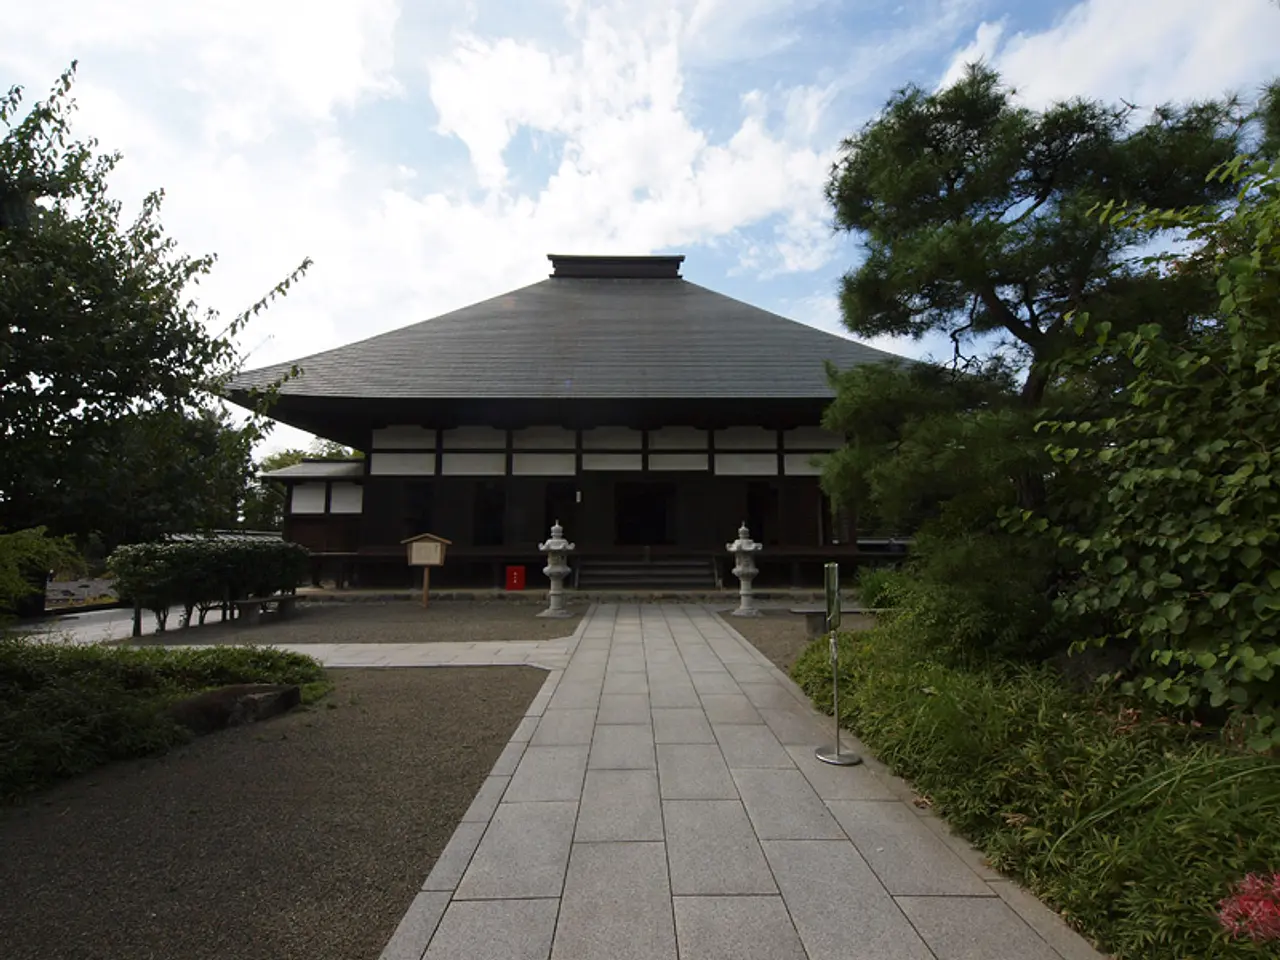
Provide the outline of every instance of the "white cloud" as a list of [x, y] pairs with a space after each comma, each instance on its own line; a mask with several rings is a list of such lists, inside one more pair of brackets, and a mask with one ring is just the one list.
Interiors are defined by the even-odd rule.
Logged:
[[[113, 184], [127, 211], [151, 188], [166, 189], [165, 223], [186, 253], [219, 252], [213, 275], [196, 291], [200, 301], [230, 315], [255, 300], [307, 254], [316, 260], [310, 276], [243, 336], [251, 367], [296, 358], [431, 316], [547, 276], [546, 252], [632, 252], [718, 242], [743, 253], [743, 269], [762, 274], [816, 270], [837, 254], [821, 192], [831, 159], [833, 99], [902, 58], [953, 38], [969, 0], [921, 0], [945, 14], [908, 31], [886, 32], [839, 64], [801, 64], [804, 82], [762, 89], [740, 84], [741, 102], [716, 108], [719, 134], [701, 128], [689, 108], [690, 63], [709, 70], [783, 48], [796, 41], [788, 17], [823, 2], [688, 0], [565, 2], [565, 20], [537, 38], [482, 31], [467, 5], [429, 10], [382, 0], [316, 6], [297, 0], [212, 0], [194, 5], [155, 0], [118, 0], [106, 17], [95, 0], [62, 0], [53, 8], [27, 4], [7, 12], [0, 40], [0, 76], [39, 97], [72, 58], [81, 58], [76, 131], [126, 155]], [[513, 175], [512, 141], [523, 130], [546, 136], [553, 172], [541, 184]], [[465, 145], [471, 166], [457, 169], [443, 163], [431, 127]], [[297, 431], [281, 430], [271, 445], [299, 442]], [[405, 128], [388, 130], [384, 106]]]
[[1028, 103], [1038, 106], [1077, 95], [1117, 102], [1120, 98], [1147, 108], [1163, 103], [1218, 96], [1236, 90], [1251, 95], [1260, 82], [1280, 72], [1277, 38], [1280, 34], [1280, 11], [1272, 0], [1230, 0], [1206, 6], [1201, 0], [1081, 0], [1045, 32], [1006, 35], [1000, 22], [979, 25], [973, 42], [956, 55], [944, 75], [944, 84], [956, 80], [965, 62], [981, 56], [993, 64]]

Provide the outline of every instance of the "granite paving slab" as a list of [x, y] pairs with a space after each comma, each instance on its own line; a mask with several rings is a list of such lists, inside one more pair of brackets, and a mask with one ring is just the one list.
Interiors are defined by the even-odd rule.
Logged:
[[[572, 638], [549, 645], [477, 645], [454, 654], [485, 664], [505, 658], [544, 665], [548, 678], [430, 873], [384, 953], [384, 960], [572, 960], [595, 957], [628, 960], [1099, 960], [1097, 953], [1036, 899], [990, 870], [967, 844], [909, 806], [912, 790], [870, 757], [863, 766], [839, 769], [817, 761], [812, 751], [832, 740], [831, 720], [813, 710], [793, 684], [715, 613], [697, 605], [598, 604], [590, 609]], [[411, 648], [348, 645], [334, 665], [359, 657], [385, 665], [425, 665], [424, 654]]]

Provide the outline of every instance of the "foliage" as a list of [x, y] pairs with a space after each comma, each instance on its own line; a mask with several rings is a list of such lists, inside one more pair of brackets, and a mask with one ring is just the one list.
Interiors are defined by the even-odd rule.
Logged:
[[[118, 492], [148, 476], [162, 477], [163, 507], [150, 523], [173, 530], [199, 530], [208, 520], [204, 508], [227, 478], [215, 457], [230, 454], [233, 472], [244, 448], [263, 432], [257, 416], [242, 430], [210, 438], [211, 418], [218, 421], [220, 409], [209, 400], [240, 364], [233, 340], [249, 319], [286, 292], [310, 264], [306, 261], [262, 299], [224, 326], [213, 311], [201, 311], [190, 298], [190, 287], [210, 271], [215, 258], [182, 256], [160, 224], [161, 193], [149, 194], [134, 222], [123, 223], [121, 205], [108, 197], [108, 179], [120, 156], [98, 153], [96, 141], [75, 141], [70, 125], [73, 66], [59, 80], [48, 99], [19, 116], [22, 89], [15, 87], [0, 98], [0, 329], [7, 331], [0, 357], [0, 422], [5, 423], [5, 456], [0, 462], [0, 526], [16, 527], [38, 519], [56, 533], [82, 537], [128, 535], [130, 504], [99, 495], [104, 485]], [[173, 462], [196, 453], [191, 469], [172, 469]], [[274, 388], [259, 395], [260, 413], [275, 395]]]
[[[1133, 709], [1123, 700], [1096, 689], [1074, 693], [1050, 667], [985, 664], [961, 668], [941, 661], [917, 636], [909, 621], [896, 618], [871, 632], [841, 637], [840, 718], [883, 760], [931, 800], [935, 810], [987, 854], [993, 865], [1023, 882], [1062, 913], [1067, 920], [1124, 960], [1241, 960], [1271, 956], [1270, 946], [1229, 938], [1217, 921], [1218, 903], [1242, 877], [1280, 864], [1280, 760], [1231, 750], [1199, 728]], [[831, 671], [825, 644], [816, 642], [797, 661], [792, 675], [821, 708], [831, 710]]]
[[254, 474], [247, 487], [243, 508], [243, 519], [245, 530], [273, 531], [282, 529], [286, 503], [286, 489], [283, 483], [265, 478], [261, 474], [300, 463], [307, 456], [303, 450], [288, 449], [266, 455], [255, 464]]
[[824, 415], [824, 426], [850, 437], [848, 444], [825, 460], [822, 484], [835, 503], [856, 508], [860, 522], [868, 512], [916, 535], [903, 575], [894, 579], [895, 607], [937, 646], [957, 654], [982, 651], [1022, 656], [1042, 650], [1053, 638], [1043, 632], [1050, 615], [1050, 587], [1056, 575], [1057, 548], [1051, 543], [1031, 541], [1000, 529], [999, 513], [1022, 502], [1048, 461], [1034, 442], [1033, 419], [1020, 402], [1009, 370], [995, 361], [982, 368], [960, 371], [927, 364], [861, 366], [833, 377], [837, 396]]
[[0, 637], [0, 800], [10, 800], [65, 778], [83, 774], [110, 761], [151, 755], [188, 740], [189, 733], [166, 716], [163, 709], [176, 699], [210, 688], [239, 683], [263, 682], [308, 685], [325, 681], [320, 663], [302, 655], [258, 647], [208, 647], [182, 650], [113, 648], [101, 645], [81, 646]]
[[193, 612], [198, 610], [201, 624], [210, 608], [241, 599], [268, 596], [280, 592], [292, 592], [309, 574], [309, 553], [301, 545], [277, 539], [222, 536], [218, 537], [195, 537], [174, 541], [129, 545], [118, 548], [107, 560], [115, 579], [118, 594], [155, 613], [160, 631], [165, 628], [169, 608], [179, 605], [184, 611], [182, 626], [189, 626]]
[[251, 446], [258, 432], [251, 426], [236, 425], [225, 411], [209, 407], [187, 413], [156, 409], [126, 415], [84, 442], [64, 460], [74, 476], [93, 476], [93, 484], [65, 484], [45, 498], [67, 530], [94, 531], [108, 549], [120, 544], [153, 540], [168, 534], [237, 527], [252, 467]]
[[964, 522], [958, 513], [988, 515], [993, 502], [1007, 502], [1009, 471], [1022, 465], [995, 461], [985, 454], [1007, 457], [1007, 444], [1002, 442], [1021, 416], [1015, 408], [1016, 393], [1009, 370], [998, 361], [976, 371], [959, 371], [925, 363], [891, 363], [860, 365], [843, 372], [828, 371], [836, 398], [824, 412], [823, 425], [829, 431], [848, 438], [847, 444], [823, 459], [822, 487], [835, 504], [863, 515], [870, 512], [896, 529], [913, 529], [926, 520], [941, 519], [943, 509], [951, 512], [950, 522]]
[[[1204, 211], [1107, 213], [1109, 221], [1158, 220], [1189, 225], [1192, 235], [1215, 246], [1220, 321], [1214, 329], [1186, 344], [1170, 340], [1156, 324], [1115, 335], [1107, 323], [1079, 323], [1093, 338], [1083, 341], [1072, 362], [1087, 364], [1098, 351], [1113, 350], [1131, 356], [1136, 372], [1116, 415], [1100, 420], [1050, 420], [1041, 425], [1053, 457], [1065, 469], [1092, 476], [1094, 495], [1088, 503], [1088, 523], [1052, 528], [1043, 518], [1038, 527], [1056, 534], [1081, 557], [1081, 574], [1059, 601], [1060, 610], [1100, 620], [1104, 628], [1092, 640], [1097, 645], [1132, 639], [1146, 656], [1141, 687], [1161, 703], [1228, 709], [1247, 718], [1245, 729], [1255, 749], [1280, 746], [1280, 452], [1280, 163], [1244, 167], [1242, 160], [1222, 172], [1222, 179], [1240, 178], [1238, 203], [1224, 220]], [[1225, 233], [1232, 239], [1223, 246], [1214, 242]]]
[[993, 70], [975, 64], [954, 86], [931, 93], [913, 85], [898, 92], [858, 134], [846, 140], [826, 188], [839, 228], [861, 233], [868, 251], [863, 263], [844, 277], [841, 302], [845, 324], [859, 336], [949, 334], [959, 355], [965, 344], [997, 334], [1031, 364], [1022, 392], [1031, 405], [1039, 404], [1049, 380], [1045, 364], [1056, 357], [1070, 336], [1068, 314], [1075, 311], [1105, 312], [1119, 330], [1157, 317], [1172, 330], [1185, 327], [1211, 305], [1211, 291], [1195, 274], [1169, 279], [1133, 257], [1133, 250], [1169, 235], [1168, 225], [1131, 223], [1121, 230], [1105, 228], [1089, 212], [1096, 202], [1109, 199], [1167, 207], [1202, 204], [1226, 197], [1222, 184], [1205, 180], [1210, 170], [1235, 155], [1247, 116], [1235, 101], [1159, 107], [1148, 122], [1134, 128], [1132, 110], [1076, 99], [1036, 111], [1018, 105]]
[[0, 617], [21, 609], [21, 601], [37, 590], [49, 570], [57, 568], [75, 569], [81, 561], [68, 539], [48, 536], [44, 527], [36, 527], [9, 533], [0, 533]]
[[900, 574], [891, 568], [863, 565], [857, 569], [857, 596], [862, 607], [870, 609], [882, 609], [894, 606], [897, 601], [896, 593]]

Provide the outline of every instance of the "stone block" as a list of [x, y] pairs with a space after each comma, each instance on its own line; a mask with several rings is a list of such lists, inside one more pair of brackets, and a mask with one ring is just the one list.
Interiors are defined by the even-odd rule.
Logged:
[[504, 803], [499, 806], [455, 893], [455, 899], [516, 899], [560, 896], [571, 844], [577, 810], [576, 802], [541, 802], [537, 803]]
[[734, 771], [733, 777], [757, 836], [762, 840], [845, 840], [845, 835], [830, 813], [801, 773], [794, 769], [742, 769]]
[[803, 948], [780, 896], [735, 896], [731, 897], [675, 897], [674, 909], [680, 957], [701, 960], [806, 960]]
[[741, 801], [712, 800], [706, 801], [663, 800], [663, 806], [672, 890], [675, 895], [713, 896], [718, 895], [773, 894], [778, 891]]
[[559, 903], [554, 899], [513, 899], [486, 901], [455, 901], [450, 904], [426, 953], [422, 960], [480, 960], [547, 960], [550, 953]]
[[738, 792], [718, 745], [714, 744], [662, 744], [657, 747], [658, 769], [662, 798], [674, 800], [721, 799], [738, 800]]
[[575, 842], [661, 841], [664, 837], [657, 774], [651, 770], [588, 770], [586, 777], [575, 834]]
[[709, 723], [700, 707], [684, 708], [660, 708], [655, 706], [652, 710], [655, 742], [659, 744], [712, 744], [716, 742]]
[[895, 898], [905, 914], [939, 960], [1061, 960], [1060, 956], [1019, 917], [1008, 905], [998, 898], [977, 898], [944, 896], [905, 896]]
[[828, 801], [829, 807], [848, 836], [891, 894], [925, 896], [995, 896], [985, 883], [901, 801]]
[[562, 800], [577, 800], [580, 796], [589, 748], [585, 745], [567, 746], [531, 746], [526, 749], [504, 796], [504, 801], [509, 803]]
[[934, 960], [931, 953], [861, 856], [848, 841], [766, 841], [761, 844], [810, 960], [843, 960], [855, 955], [860, 960]]
[[554, 942], [551, 960], [676, 960], [676, 946], [664, 843], [580, 843], [573, 846]]
[[655, 769], [653, 733], [650, 724], [615, 725], [596, 725], [590, 750], [589, 769]]

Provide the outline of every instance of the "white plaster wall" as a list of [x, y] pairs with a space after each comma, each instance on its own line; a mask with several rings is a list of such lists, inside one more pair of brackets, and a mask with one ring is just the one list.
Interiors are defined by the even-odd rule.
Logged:
[[784, 455], [784, 470], [787, 476], [816, 476], [822, 474], [821, 466], [815, 466], [810, 462], [815, 459], [821, 459], [822, 454], [802, 453], [803, 454], [789, 453]]
[[377, 449], [397, 449], [434, 450], [436, 443], [436, 430], [416, 425], [393, 425], [375, 429], [372, 432], [372, 448]]
[[715, 445], [717, 450], [774, 450], [777, 446], [777, 438], [776, 431], [757, 426], [740, 426], [716, 431], [715, 436]]
[[503, 476], [506, 471], [506, 453], [443, 453], [441, 467], [441, 475], [458, 476]]
[[465, 426], [444, 431], [442, 441], [444, 450], [487, 449], [505, 449], [506, 435], [504, 430], [485, 426]]
[[691, 427], [679, 426], [672, 426], [650, 431], [648, 441], [650, 450], [708, 450], [708, 431]]
[[717, 450], [715, 457], [715, 471], [716, 475], [739, 476], [773, 476], [777, 474], [777, 455], [773, 453], [724, 452]]
[[640, 450], [643, 445], [642, 431], [626, 427], [603, 426], [583, 431], [583, 443], [584, 449], [599, 449]]
[[649, 471], [705, 471], [709, 469], [709, 459], [706, 453], [696, 454], [672, 454], [650, 453], [649, 458]]
[[517, 453], [513, 455], [512, 471], [513, 475], [532, 476], [576, 476], [576, 456], [572, 453], [547, 453], [543, 454], [533, 453]]
[[330, 499], [330, 514], [360, 514], [362, 510], [362, 486], [355, 483], [335, 482], [331, 484]]
[[375, 475], [410, 475], [414, 476], [435, 475], [436, 453], [401, 453], [375, 452], [370, 455], [370, 474]]
[[291, 514], [323, 514], [325, 510], [325, 482], [297, 484], [293, 486], [291, 495], [290, 510]]
[[633, 454], [629, 453], [617, 454], [584, 452], [583, 456], [582, 465], [584, 471], [639, 471], [643, 469], [643, 455], [638, 453]]
[[576, 432], [559, 426], [533, 426], [513, 432], [513, 448], [520, 449], [574, 450], [576, 445]]

